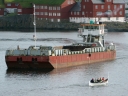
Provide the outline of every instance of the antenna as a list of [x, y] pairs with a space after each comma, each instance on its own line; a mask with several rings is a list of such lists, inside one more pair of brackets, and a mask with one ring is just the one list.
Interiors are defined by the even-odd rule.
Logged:
[[34, 22], [33, 23], [34, 27], [34, 31], [35, 35], [33, 35], [33, 38], [35, 42], [35, 49], [36, 47], [36, 39], [37, 41], [36, 32], [36, 24], [35, 11], [35, 4], [33, 4], [34, 12], [33, 11], [34, 18]]

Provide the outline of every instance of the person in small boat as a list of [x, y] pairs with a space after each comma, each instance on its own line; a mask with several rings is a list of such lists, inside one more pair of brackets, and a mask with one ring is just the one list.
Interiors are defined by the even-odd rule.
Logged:
[[97, 79], [94, 79], [94, 83], [97, 83]]
[[92, 83], [94, 83], [94, 79], [92, 77], [91, 82]]
[[102, 81], [104, 81], [104, 77], [102, 77]]
[[100, 82], [102, 80], [99, 78], [98, 77], [97, 82]]
[[100, 76], [100, 82], [102, 82], [102, 78]]
[[108, 78], [104, 80], [104, 81], [108, 81]]

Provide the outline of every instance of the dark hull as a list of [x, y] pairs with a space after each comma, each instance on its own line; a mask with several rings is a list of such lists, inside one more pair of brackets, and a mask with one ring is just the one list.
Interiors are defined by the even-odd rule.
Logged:
[[82, 54], [65, 55], [61, 56], [6, 56], [5, 58], [8, 69], [44, 69], [61, 68], [75, 66], [84, 64], [88, 64], [98, 62], [112, 60], [114, 60], [116, 56], [116, 51], [109, 51], [105, 52], [97, 52], [89, 54], [88, 53]]

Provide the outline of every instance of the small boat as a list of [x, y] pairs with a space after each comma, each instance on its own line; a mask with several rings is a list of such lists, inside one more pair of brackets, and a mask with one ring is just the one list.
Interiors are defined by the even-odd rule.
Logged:
[[91, 82], [91, 79], [89, 82], [89, 86], [102, 86], [100, 85], [104, 86], [102, 85], [107, 85], [108, 81], [108, 79], [106, 79], [106, 80], [98, 82]]

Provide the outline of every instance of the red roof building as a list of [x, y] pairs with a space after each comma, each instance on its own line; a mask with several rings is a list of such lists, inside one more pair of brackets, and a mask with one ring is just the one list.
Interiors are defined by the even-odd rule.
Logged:
[[17, 12], [17, 8], [18, 4], [12, 3], [7, 3], [9, 4], [5, 4], [5, 8], [0, 8], [0, 16], [7, 15], [5, 14], [12, 13], [16, 13]]
[[125, 17], [125, 6], [124, 1], [120, 0], [82, 0], [82, 2], [77, 2], [75, 6], [71, 9], [69, 18], [70, 20], [70, 22], [87, 22], [91, 20], [96, 21], [119, 21], [123, 22]]
[[33, 14], [33, 7], [31, 8], [21, 8], [23, 7], [19, 4], [15, 3], [7, 3], [6, 5], [5, 3], [5, 8], [0, 8], [0, 16], [7, 15], [5, 14], [15, 13], [19, 15], [24, 14]]
[[71, 9], [75, 4], [76, 3], [75, 0], [64, 0], [64, 2], [62, 4], [58, 5], [54, 6], [56, 5], [52, 6], [48, 5], [44, 5], [40, 4], [41, 5], [36, 5], [35, 8], [36, 17], [39, 18], [45, 18], [46, 20], [50, 20], [52, 22], [56, 21], [59, 22], [62, 20], [69, 20], [69, 13]]

